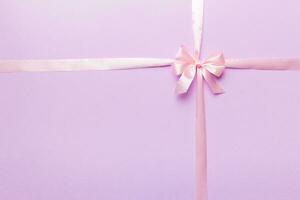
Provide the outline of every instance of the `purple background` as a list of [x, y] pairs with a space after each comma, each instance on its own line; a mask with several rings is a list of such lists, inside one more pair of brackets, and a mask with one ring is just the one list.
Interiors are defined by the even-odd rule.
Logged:
[[[191, 200], [194, 196], [194, 156], [195, 88], [184, 98], [176, 97], [173, 92], [177, 80], [170, 68], [124, 71], [53, 73], [0, 74], [0, 199], [11, 200], [80, 200], [84, 199], [127, 200]], [[227, 94], [214, 97], [206, 87], [206, 97], [208, 146], [209, 195], [211, 200], [287, 200], [296, 200], [300, 198], [300, 130], [299, 126], [300, 110], [300, 72], [291, 71], [279, 72], [228, 70], [220, 82]], [[73, 58], [96, 57], [162, 57], [173, 58], [180, 43], [192, 48], [191, 13], [191, 2], [187, 0], [153, 0], [149, 1], [131, 0], [122, 1], [112, 0], [102, 1], [94, 0], [52, 1], [29, 0], [25, 1], [11, 0], [0, 0], [0, 58]], [[287, 57], [300, 56], [299, 0], [280, 1], [276, 0], [206, 0], [203, 55], [222, 50], [227, 57]]]

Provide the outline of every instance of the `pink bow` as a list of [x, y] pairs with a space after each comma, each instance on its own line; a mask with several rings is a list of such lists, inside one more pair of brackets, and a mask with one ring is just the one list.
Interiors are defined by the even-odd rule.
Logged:
[[177, 94], [183, 94], [187, 92], [196, 75], [196, 70], [200, 70], [203, 77], [214, 94], [218, 94], [223, 93], [222, 89], [216, 82], [215, 78], [219, 78], [222, 74], [225, 69], [225, 61], [224, 57], [222, 53], [211, 56], [205, 60], [206, 61], [201, 62], [189, 53], [185, 47], [181, 46], [176, 56], [175, 61], [173, 65], [175, 69], [176, 75], [181, 75], [175, 90]]

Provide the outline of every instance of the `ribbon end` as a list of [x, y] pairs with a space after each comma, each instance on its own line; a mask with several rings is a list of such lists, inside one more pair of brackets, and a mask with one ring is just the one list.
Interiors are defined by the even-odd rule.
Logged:
[[205, 69], [201, 71], [203, 76], [206, 81], [206, 82], [211, 90], [215, 95], [224, 93], [224, 91], [216, 82], [214, 75], [210, 73], [210, 72]]
[[212, 92], [216, 95], [220, 95], [225, 93], [225, 91], [221, 88], [220, 88], [217, 90]]
[[188, 92], [187, 91], [187, 90], [183, 88], [178, 85], [177, 86], [175, 89], [175, 94], [178, 95], [182, 95]]
[[194, 79], [196, 73], [196, 69], [195, 66], [193, 67], [187, 68], [183, 73], [180, 78], [176, 86], [175, 91], [176, 94], [179, 95], [186, 93], [189, 89]]
[[225, 92], [219, 85], [215, 83], [216, 84], [212, 84], [208, 83], [209, 88], [210, 88], [214, 95], [220, 95], [225, 93]]

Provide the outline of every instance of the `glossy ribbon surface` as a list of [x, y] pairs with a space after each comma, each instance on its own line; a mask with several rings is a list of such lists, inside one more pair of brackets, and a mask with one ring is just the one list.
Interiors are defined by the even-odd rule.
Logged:
[[149, 68], [170, 66], [175, 61], [172, 59], [148, 58], [106, 58], [94, 59], [63, 59], [41, 60], [0, 60], [0, 72], [40, 72], [63, 71], [77, 71], [100, 70], [121, 70], [143, 68]]
[[181, 46], [179, 50], [176, 57], [175, 61], [173, 65], [176, 73], [176, 75], [180, 75], [180, 78], [178, 82], [175, 90], [177, 94], [183, 94], [187, 92], [190, 86], [196, 75], [197, 69], [202, 69], [201, 74], [206, 81], [213, 93], [218, 94], [224, 92], [216, 82], [215, 78], [217, 78], [222, 75], [225, 68], [225, 62], [224, 57], [222, 53], [210, 56], [202, 62], [198, 59], [193, 56], [187, 51], [185, 47]]

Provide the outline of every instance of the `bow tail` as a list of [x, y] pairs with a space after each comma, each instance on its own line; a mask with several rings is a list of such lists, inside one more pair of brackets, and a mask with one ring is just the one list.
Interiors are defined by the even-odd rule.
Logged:
[[176, 94], [183, 94], [187, 92], [190, 87], [190, 86], [192, 83], [196, 74], [196, 68], [197, 67], [193, 66], [185, 69], [180, 78], [178, 82], [177, 83], [176, 88], [175, 90]]
[[200, 69], [202, 70], [202, 75], [206, 81], [209, 87], [214, 94], [220, 94], [224, 93], [223, 89], [218, 85], [213, 74], [211, 74], [208, 70], [204, 69]]

